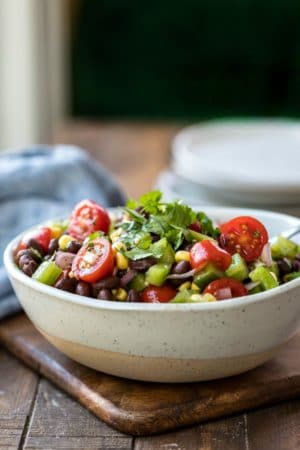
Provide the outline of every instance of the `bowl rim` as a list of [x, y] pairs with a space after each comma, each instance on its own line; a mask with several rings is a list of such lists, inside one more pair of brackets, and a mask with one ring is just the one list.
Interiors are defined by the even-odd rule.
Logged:
[[[21, 283], [34, 290], [47, 295], [78, 305], [103, 310], [130, 311], [160, 312], [169, 312], [174, 311], [178, 312], [199, 311], [215, 311], [243, 307], [249, 304], [256, 304], [267, 300], [278, 294], [286, 293], [300, 286], [300, 277], [279, 286], [270, 290], [248, 296], [238, 297], [224, 301], [197, 303], [146, 303], [140, 302], [132, 303], [116, 301], [100, 300], [89, 297], [85, 297], [58, 289], [41, 283], [24, 274], [15, 264], [13, 258], [13, 250], [23, 235], [32, 229], [46, 224], [49, 220], [27, 229], [18, 235], [8, 243], [5, 249], [3, 257], [5, 267], [8, 273], [9, 277], [16, 279]], [[193, 206], [194, 209], [203, 210], [213, 215], [213, 211], [217, 211], [220, 215], [232, 212], [241, 215], [253, 215], [261, 213], [272, 218], [283, 219], [291, 221], [296, 225], [300, 225], [300, 219], [294, 216], [261, 209], [238, 208], [234, 207], [202, 206]], [[120, 208], [108, 208], [110, 212], [114, 212]]]

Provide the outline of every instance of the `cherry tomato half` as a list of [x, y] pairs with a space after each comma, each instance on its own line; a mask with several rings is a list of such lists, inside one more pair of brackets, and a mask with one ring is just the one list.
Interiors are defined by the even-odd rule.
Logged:
[[231, 263], [232, 259], [230, 254], [226, 251], [221, 248], [214, 242], [210, 240], [204, 240], [194, 244], [190, 251], [191, 266], [195, 269], [200, 270], [204, 267], [210, 262], [218, 268], [223, 271], [227, 269]]
[[153, 286], [151, 285], [142, 291], [141, 295], [141, 299], [143, 302], [152, 303], [164, 303], [168, 302], [173, 298], [174, 298], [176, 294], [176, 290], [170, 286], [167, 285], [159, 287]]
[[114, 260], [113, 251], [110, 243], [105, 237], [100, 237], [86, 243], [79, 251], [75, 257], [72, 264], [72, 271], [76, 278], [91, 283], [96, 282], [112, 274], [114, 266]]
[[108, 232], [110, 224], [110, 219], [108, 214], [106, 210], [102, 207], [93, 201], [89, 200], [84, 200], [77, 204], [74, 209], [71, 215], [68, 229], [68, 233], [72, 236], [79, 240], [84, 240], [88, 236], [94, 232], [99, 231]]
[[51, 229], [47, 227], [41, 227], [29, 232], [25, 234], [21, 241], [19, 248], [19, 250], [27, 249], [30, 245], [30, 240], [33, 240], [37, 242], [44, 251], [46, 253], [47, 253], [49, 245], [51, 238]]
[[247, 295], [248, 291], [242, 283], [234, 279], [230, 278], [223, 278], [210, 282], [212, 283], [208, 284], [203, 293], [208, 293], [214, 295], [217, 300], [224, 300], [230, 298], [238, 297]]
[[238, 253], [248, 262], [251, 262], [257, 259], [261, 254], [263, 247], [268, 241], [268, 234], [266, 229], [262, 223], [253, 217], [247, 216], [240, 216], [221, 225], [220, 245], [231, 254]]

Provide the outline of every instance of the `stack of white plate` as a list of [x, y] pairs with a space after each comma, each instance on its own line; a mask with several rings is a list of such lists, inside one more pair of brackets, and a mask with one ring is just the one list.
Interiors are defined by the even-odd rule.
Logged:
[[174, 138], [172, 145], [172, 159], [170, 169], [160, 174], [155, 186], [161, 189], [168, 200], [180, 198], [191, 204], [206, 205], [240, 206], [270, 209], [300, 216], [300, 122], [287, 120], [255, 120], [239, 121], [232, 120], [228, 121], [213, 121], [191, 126], [184, 129]]

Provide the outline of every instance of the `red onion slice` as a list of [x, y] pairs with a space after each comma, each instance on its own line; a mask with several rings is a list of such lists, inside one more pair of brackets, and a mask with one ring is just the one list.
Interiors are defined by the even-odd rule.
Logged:
[[224, 287], [226, 288], [222, 288], [218, 290], [217, 289], [216, 296], [218, 300], [223, 300], [232, 298], [232, 292], [230, 287]]
[[182, 274], [172, 274], [167, 276], [167, 279], [175, 280], [179, 280], [189, 278], [194, 276], [196, 272], [196, 269], [193, 269], [189, 271]]
[[269, 242], [264, 245], [261, 255], [261, 258], [262, 262], [266, 264], [268, 267], [272, 266], [273, 262], [272, 258], [271, 249], [270, 243]]

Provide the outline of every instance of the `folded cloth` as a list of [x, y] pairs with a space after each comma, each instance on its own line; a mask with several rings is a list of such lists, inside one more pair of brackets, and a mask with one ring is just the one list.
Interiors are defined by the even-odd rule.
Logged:
[[14, 295], [3, 266], [3, 251], [8, 242], [19, 233], [31, 226], [52, 218], [66, 217], [77, 202], [86, 198], [94, 200], [104, 206], [116, 206], [124, 204], [125, 197], [122, 191], [110, 173], [88, 155], [85, 151], [73, 146], [58, 145], [54, 147], [40, 146], [19, 150], [6, 151], [0, 154], [0, 293], [0, 318], [19, 311], [21, 307]]

